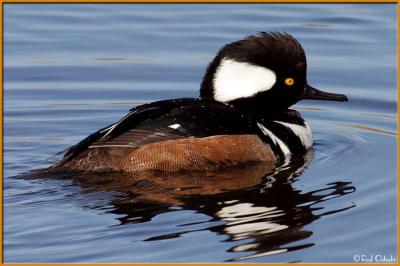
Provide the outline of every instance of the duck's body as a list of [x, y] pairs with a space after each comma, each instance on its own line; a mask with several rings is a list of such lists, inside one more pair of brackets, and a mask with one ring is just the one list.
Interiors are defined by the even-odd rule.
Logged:
[[312, 137], [308, 126], [296, 111], [290, 110], [273, 118], [257, 118], [242, 112], [235, 107], [214, 101], [184, 98], [157, 102], [140, 106], [134, 109], [118, 122], [94, 133], [70, 149], [59, 164], [73, 169], [104, 171], [124, 171], [143, 170], [147, 169], [169, 171], [188, 169], [198, 170], [238, 164], [267, 161], [275, 164], [293, 154], [301, 155], [312, 146]]
[[[289, 110], [288, 107], [302, 98], [310, 98], [346, 101], [345, 96], [324, 93], [307, 85], [305, 77], [306, 65], [304, 52], [298, 42], [288, 34], [263, 33], [259, 36], [252, 36], [224, 47], [210, 65], [203, 80], [200, 99], [185, 98], [155, 102], [135, 107], [119, 121], [94, 133], [69, 149], [62, 160], [53, 167], [80, 170], [113, 171], [159, 170], [166, 171], [189, 170], [201, 170], [225, 166], [266, 161], [276, 165], [293, 155], [301, 155], [311, 148], [313, 142], [310, 128], [297, 111]], [[277, 54], [283, 62], [276, 61]], [[265, 55], [272, 48], [274, 53]], [[288, 47], [281, 47], [284, 43]]]

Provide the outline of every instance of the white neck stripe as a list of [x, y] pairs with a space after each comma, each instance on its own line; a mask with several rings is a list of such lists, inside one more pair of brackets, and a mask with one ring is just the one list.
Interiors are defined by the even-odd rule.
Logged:
[[264, 126], [260, 123], [257, 123], [258, 126], [265, 135], [270, 137], [274, 144], [280, 148], [285, 157], [285, 158], [289, 156], [290, 156], [291, 153], [287, 145], [274, 134]]
[[305, 123], [305, 126], [297, 125], [299, 124], [288, 123], [280, 121], [273, 121], [280, 124], [288, 128], [297, 136], [298, 136], [303, 146], [307, 149], [311, 148], [313, 144], [313, 139], [311, 130], [307, 123]]

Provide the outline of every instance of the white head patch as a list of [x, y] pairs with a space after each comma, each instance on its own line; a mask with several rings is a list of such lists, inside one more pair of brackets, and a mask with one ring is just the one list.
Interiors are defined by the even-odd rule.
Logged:
[[221, 102], [228, 102], [235, 99], [252, 96], [260, 92], [266, 91], [272, 88], [276, 81], [276, 75], [272, 70], [262, 67], [243, 62], [239, 62], [232, 59], [223, 58], [220, 65], [218, 67], [213, 81], [214, 89], [214, 99]]

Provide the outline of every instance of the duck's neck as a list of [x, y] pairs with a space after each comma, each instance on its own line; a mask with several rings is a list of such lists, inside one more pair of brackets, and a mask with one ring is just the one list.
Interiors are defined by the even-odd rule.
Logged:
[[235, 108], [248, 115], [252, 117], [256, 120], [260, 122], [269, 121], [278, 121], [295, 124], [304, 125], [305, 121], [304, 120], [298, 111], [290, 109], [274, 109], [272, 110], [268, 108], [263, 108], [258, 106], [254, 106], [248, 105], [243, 106], [232, 104]]
[[287, 109], [286, 110], [277, 112], [264, 112], [260, 117], [261, 122], [266, 121], [279, 121], [294, 124], [304, 125], [305, 121], [297, 110]]

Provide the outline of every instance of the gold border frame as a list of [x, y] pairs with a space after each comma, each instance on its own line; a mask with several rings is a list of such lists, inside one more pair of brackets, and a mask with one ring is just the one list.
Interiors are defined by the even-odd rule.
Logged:
[[[398, 31], [400, 23], [399, 17], [400, 9], [399, 0], [253, 0], [249, 1], [241, 0], [183, 0], [121, 0], [114, 1], [108, 0], [1, 0], [0, 17], [0, 26], [1, 30], [0, 35], [1, 40], [0, 44], [1, 56], [1, 63], [0, 80], [1, 84], [0, 97], [1, 106], [0, 113], [0, 147], [1, 151], [0, 162], [1, 167], [0, 180], [0, 191], [1, 195], [0, 200], [1, 207], [0, 212], [1, 219], [0, 220], [1, 231], [0, 244], [0, 262], [2, 266], [4, 264], [3, 249], [3, 220], [4, 216], [3, 211], [3, 129], [3, 68], [4, 64], [3, 57], [4, 53], [3, 44], [3, 16], [4, 4], [19, 3], [83, 3], [87, 4], [94, 3], [108, 3], [112, 4], [125, 3], [208, 3], [375, 3], [379, 4], [388, 3], [397, 3], [397, 103], [398, 103], [400, 98], [399, 91], [399, 84], [400, 80], [399, 75], [399, 69], [400, 59], [398, 55], [400, 46], [398, 39], [399, 33]], [[398, 177], [400, 172], [398, 167], [399, 163], [399, 158], [400, 148], [398, 140], [397, 143], [397, 225], [399, 224], [399, 200], [398, 196], [400, 190]], [[50, 264], [46, 263], [40, 264], [37, 263], [33, 264], [23, 264], [21, 265], [30, 266], [57, 265], [62, 266], [75, 265], [77, 264], [67, 263]], [[90, 265], [142, 265], [145, 263], [113, 264], [115, 263], [101, 264], [95, 264], [79, 263], [83, 266]], [[192, 265], [204, 266], [217, 265], [226, 265], [226, 263], [190, 263]], [[155, 266], [172, 265], [184, 265], [189, 263], [178, 264], [179, 263], [153, 264], [146, 264], [149, 265]], [[399, 105], [397, 104], [397, 133], [399, 133], [399, 127], [398, 127], [400, 120], [398, 115], [400, 110]], [[269, 265], [265, 264], [244, 263], [239, 265], [247, 266], [260, 265]], [[397, 257], [399, 254], [400, 247], [397, 242]], [[299, 265], [316, 265], [309, 263], [300, 263]], [[397, 240], [399, 240], [399, 228], [397, 227]], [[332, 265], [355, 265], [353, 264], [340, 264], [329, 264]], [[374, 264], [368, 264], [360, 263], [363, 265], [376, 265]], [[16, 264], [6, 264], [9, 265], [18, 265]], [[397, 262], [399, 258], [396, 258]]]

